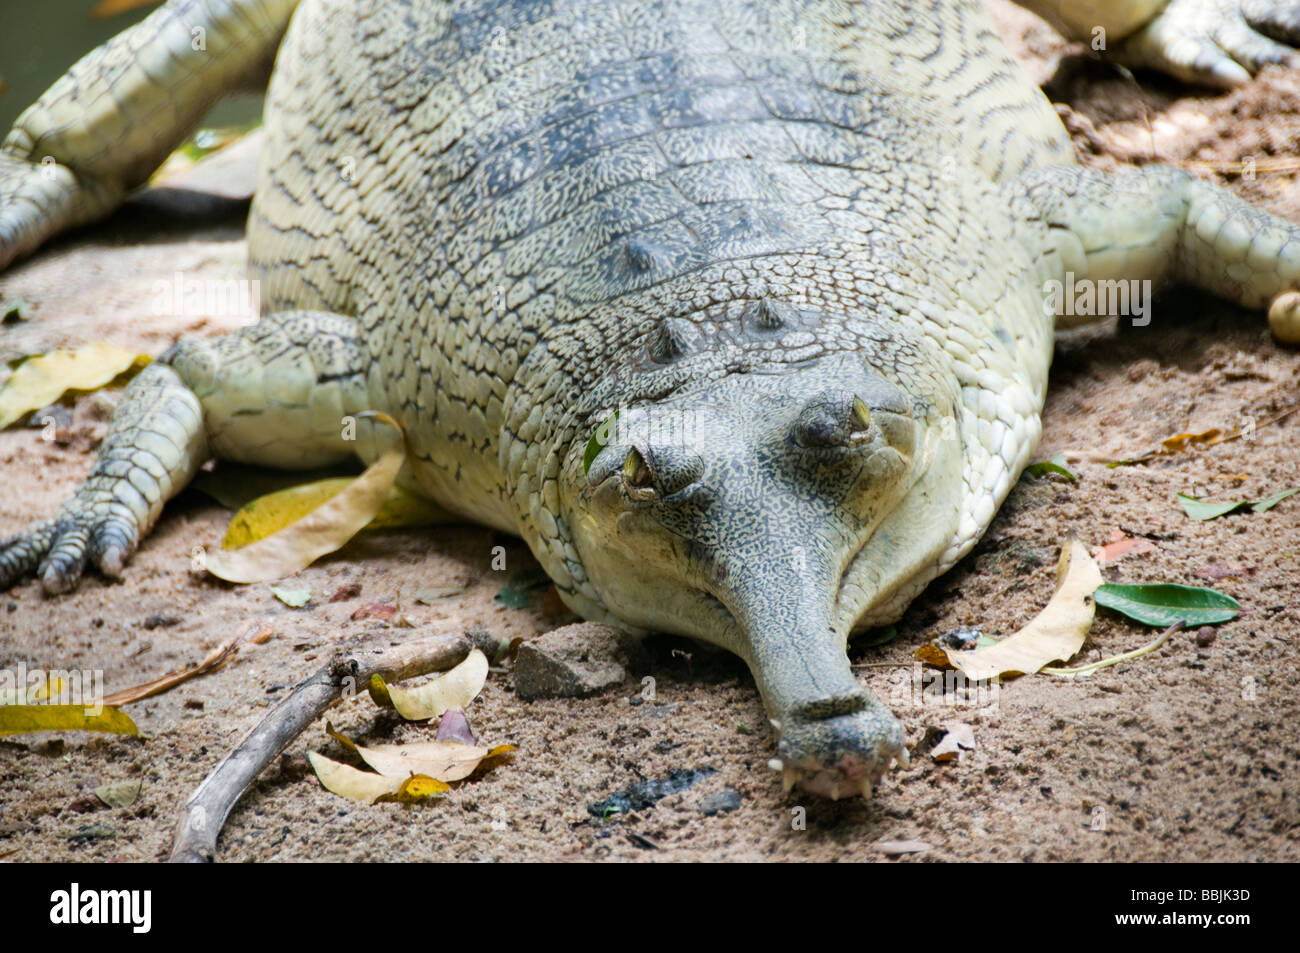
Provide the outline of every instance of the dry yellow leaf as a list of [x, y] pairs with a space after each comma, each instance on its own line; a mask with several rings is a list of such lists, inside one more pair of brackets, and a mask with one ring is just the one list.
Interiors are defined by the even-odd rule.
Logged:
[[315, 752], [308, 752], [308, 759], [324, 787], [337, 795], [353, 800], [374, 803], [384, 800], [400, 800], [407, 803], [439, 795], [450, 789], [448, 785], [435, 779], [417, 776], [389, 777], [360, 770], [325, 757]]
[[379, 773], [390, 776], [405, 776], [413, 773], [425, 775], [446, 782], [462, 780], [474, 772], [483, 761], [514, 751], [514, 745], [472, 746], [457, 742], [435, 742], [389, 744], [370, 747], [355, 745], [355, 749], [362, 759]]
[[0, 429], [7, 427], [30, 412], [44, 408], [58, 400], [68, 391], [91, 391], [101, 388], [127, 372], [138, 370], [151, 362], [148, 356], [125, 350], [107, 342], [93, 342], [71, 350], [60, 350], [29, 358], [19, 366], [0, 389]]
[[423, 720], [438, 717], [448, 710], [455, 708], [464, 709], [481, 691], [487, 679], [489, 663], [482, 651], [474, 648], [462, 662], [442, 675], [424, 684], [408, 689], [385, 683], [377, 675], [372, 680], [372, 697], [376, 690], [374, 683], [378, 679], [380, 693], [385, 691], [393, 707], [407, 720]]
[[1095, 612], [1094, 593], [1103, 581], [1100, 571], [1084, 545], [1074, 538], [1063, 549], [1058, 568], [1058, 589], [1042, 612], [1015, 634], [992, 645], [971, 651], [944, 651], [949, 661], [971, 680], [989, 679], [1002, 675], [1034, 673], [1052, 661], [1069, 659], [1080, 649], [1092, 624]]
[[138, 735], [138, 729], [130, 717], [118, 709], [106, 707], [94, 714], [89, 714], [86, 705], [0, 705], [0, 735], [17, 734], [44, 731], [88, 731], [107, 732], [126, 735]]
[[[236, 550], [273, 534], [301, 518], [333, 498], [353, 484], [357, 478], [341, 477], [321, 480], [288, 488], [262, 496], [244, 505], [231, 520], [221, 546], [226, 550]], [[435, 504], [398, 486], [390, 487], [376, 515], [366, 524], [365, 529], [398, 528], [433, 525], [447, 521], [447, 514]]]
[[[339, 549], [369, 523], [379, 511], [405, 459], [405, 442], [400, 440], [382, 455], [344, 489], [301, 518], [268, 536], [236, 550], [219, 550], [208, 555], [205, 563], [207, 571], [227, 581], [242, 583], [273, 581], [300, 571], [318, 558]], [[396, 423], [385, 415], [375, 415], [396, 427]]]

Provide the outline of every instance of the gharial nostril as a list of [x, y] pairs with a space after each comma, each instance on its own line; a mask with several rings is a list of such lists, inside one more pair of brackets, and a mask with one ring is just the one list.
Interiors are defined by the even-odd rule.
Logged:
[[789, 711], [792, 720], [809, 722], [822, 721], [840, 716], [854, 714], [868, 708], [871, 702], [871, 696], [864, 691], [841, 694], [795, 705]]

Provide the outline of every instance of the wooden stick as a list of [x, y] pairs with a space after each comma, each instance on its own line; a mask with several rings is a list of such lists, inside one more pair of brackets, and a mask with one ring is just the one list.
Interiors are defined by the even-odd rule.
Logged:
[[436, 671], [449, 669], [466, 658], [473, 644], [468, 636], [441, 634], [387, 649], [362, 650], [334, 655], [330, 662], [295, 688], [291, 695], [273, 708], [240, 742], [233, 751], [214, 768], [184, 804], [174, 837], [170, 862], [210, 862], [214, 859], [218, 835], [235, 804], [264, 768], [329, 707], [338, 701], [347, 687], [349, 694], [366, 690], [373, 674], [379, 674], [386, 681], [399, 681]]

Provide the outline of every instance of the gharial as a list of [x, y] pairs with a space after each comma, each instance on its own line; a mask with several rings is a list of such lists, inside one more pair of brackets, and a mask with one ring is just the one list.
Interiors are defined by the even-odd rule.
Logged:
[[[269, 79], [260, 180], [248, 222], [248, 256], [267, 313], [257, 325], [219, 339], [183, 339], [129, 384], [90, 476], [54, 517], [0, 543], [0, 587], [35, 572], [49, 593], [71, 589], [88, 563], [115, 577], [171, 497], [212, 457], [289, 468], [378, 455], [380, 437], [369, 420], [349, 443], [339, 421], [368, 409], [391, 413], [408, 435], [404, 481], [454, 514], [520, 535], [575, 613], [635, 630], [675, 632], [722, 645], [747, 660], [775, 725], [786, 782], [829, 797], [867, 793], [904, 749], [900, 721], [856, 681], [845, 653], [849, 635], [896, 620], [915, 596], [974, 546], [1036, 447], [1056, 321], [1044, 303], [1049, 281], [1132, 279], [1190, 283], [1268, 315], [1278, 335], [1295, 335], [1300, 229], [1183, 172], [1157, 165], [1110, 175], [1075, 165], [1070, 140], [1046, 98], [1019, 70], [975, 0], [853, 2], [761, 0], [174, 0], [79, 62], [18, 120], [0, 151], [0, 268], [66, 228], [107, 215], [154, 170], [222, 93]], [[1111, 56], [1228, 86], [1267, 62], [1294, 62], [1300, 4], [1270, 0], [1039, 1], [1031, 5], [1075, 37], [1106, 36]]]

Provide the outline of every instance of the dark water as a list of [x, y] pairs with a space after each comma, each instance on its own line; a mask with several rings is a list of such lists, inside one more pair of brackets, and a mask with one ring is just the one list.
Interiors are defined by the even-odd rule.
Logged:
[[[97, 0], [0, 0], [0, 74], [5, 88], [0, 97], [0, 139], [19, 114], [38, 97], [79, 58], [117, 33], [144, 19], [157, 5], [151, 5], [105, 19], [93, 18], [90, 13]], [[255, 98], [245, 97], [220, 104], [205, 121], [205, 125], [218, 126], [243, 124], [258, 117], [261, 102]]]

